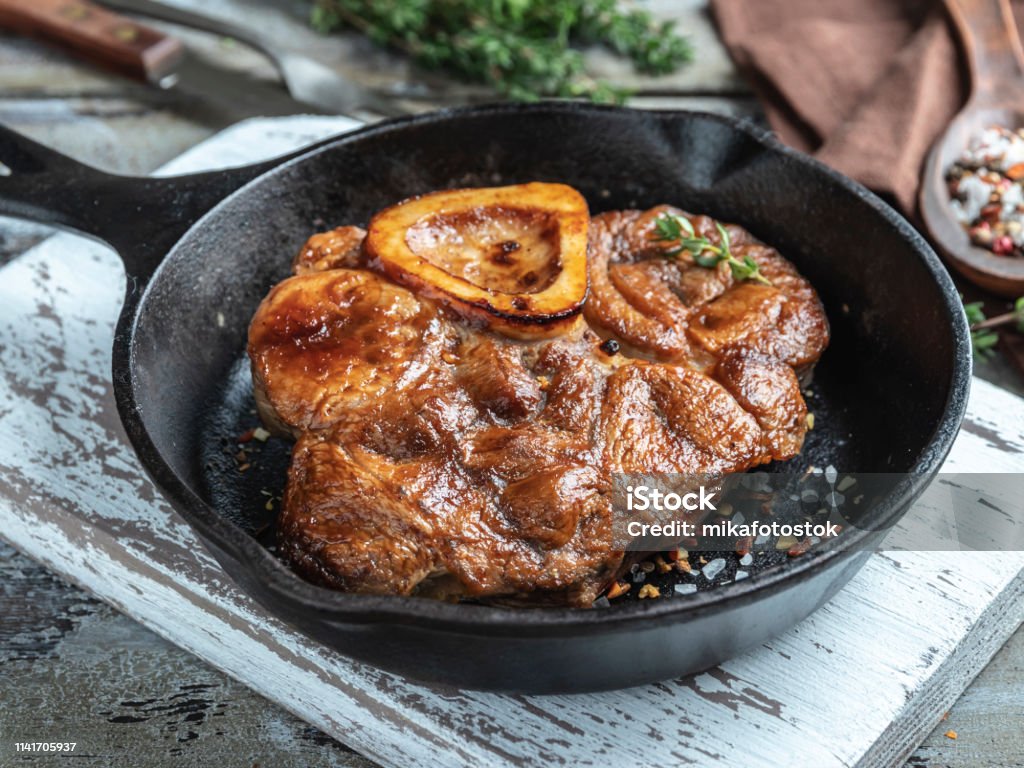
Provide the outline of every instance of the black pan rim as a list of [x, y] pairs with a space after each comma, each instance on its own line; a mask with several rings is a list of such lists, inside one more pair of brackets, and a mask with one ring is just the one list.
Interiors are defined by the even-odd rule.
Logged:
[[[114, 375], [115, 398], [129, 436], [143, 462], [176, 509], [211, 543], [241, 562], [277, 605], [289, 601], [289, 610], [304, 611], [329, 623], [410, 625], [471, 635], [544, 634], [610, 630], [627, 631], [638, 621], [677, 621], [749, 602], [759, 596], [782, 590], [838, 561], [857, 554], [858, 547], [876, 536], [877, 527], [888, 528], [906, 512], [948, 455], [966, 409], [972, 369], [968, 328], [953, 281], [928, 243], [902, 216], [863, 186], [814, 159], [782, 144], [771, 133], [747, 121], [719, 115], [685, 110], [644, 110], [573, 102], [549, 101], [532, 104], [501, 103], [455, 108], [381, 122], [319, 142], [274, 165], [273, 170], [305, 160], [322, 151], [412, 126], [482, 115], [517, 115], [533, 112], [574, 115], [618, 113], [662, 120], [697, 119], [720, 123], [747, 135], [769, 152], [783, 154], [813, 173], [822, 174], [866, 204], [884, 222], [895, 229], [921, 260], [940, 290], [953, 337], [953, 375], [943, 414], [906, 480], [875, 508], [872, 530], [850, 531], [832, 546], [820, 548], [751, 578], [727, 584], [680, 599], [635, 602], [608, 609], [551, 608], [512, 608], [443, 602], [415, 597], [362, 595], [339, 592], [304, 581], [243, 530], [219, 516], [186, 485], [164, 461], [147, 432], [134, 395], [132, 377]], [[118, 323], [114, 355], [114, 371], [130, 371], [133, 325], [146, 292], [130, 292]], [[262, 179], [263, 173], [222, 200], [186, 232], [178, 243], [203, 224], [212, 212]]]

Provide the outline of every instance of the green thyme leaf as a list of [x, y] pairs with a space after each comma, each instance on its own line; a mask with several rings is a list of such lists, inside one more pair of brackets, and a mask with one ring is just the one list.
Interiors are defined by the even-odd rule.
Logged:
[[969, 324], [973, 325], [985, 321], [986, 317], [983, 310], [984, 303], [980, 301], [968, 303], [964, 303], [964, 310]]
[[714, 268], [726, 257], [722, 254], [711, 251], [691, 250], [693, 257], [695, 263], [702, 267], [709, 268]]
[[663, 213], [655, 221], [654, 239], [660, 242], [677, 243], [678, 247], [669, 249], [664, 252], [665, 256], [674, 257], [685, 251], [690, 253], [695, 263], [699, 266], [712, 269], [725, 260], [729, 265], [734, 279], [739, 281], [750, 280], [771, 286], [770, 281], [761, 274], [759, 264], [748, 254], [740, 261], [731, 252], [731, 242], [727, 229], [719, 222], [714, 222], [719, 235], [720, 241], [718, 246], [713, 245], [706, 237], [696, 235], [693, 225], [687, 218], [676, 214]]
[[665, 215], [657, 218], [655, 222], [655, 236], [657, 240], [666, 242], [679, 241], [683, 239], [683, 220], [689, 228], [688, 235], [692, 235], [693, 231], [692, 226], [689, 221], [680, 217], [671, 215]]
[[[978, 328], [974, 327], [986, 322], [987, 318], [983, 309], [984, 303], [980, 301], [964, 303], [964, 309], [968, 322], [971, 327], [970, 335], [972, 350], [972, 357], [980, 362], [995, 355], [994, 348], [998, 342], [998, 333], [990, 328]], [[1024, 306], [1019, 299], [1017, 304]]]
[[972, 352], [976, 360], [981, 360], [992, 357], [995, 353], [993, 348], [998, 344], [998, 334], [990, 330], [983, 330], [981, 331], [972, 331], [971, 336]]
[[315, 0], [310, 22], [314, 28], [324, 33], [343, 28], [354, 28], [378, 44], [406, 53], [421, 65], [432, 68], [446, 68], [472, 81], [483, 82], [509, 98], [530, 101], [545, 97], [588, 98], [595, 101], [617, 103], [629, 95], [622, 89], [588, 76], [578, 45], [601, 44], [630, 59], [638, 71], [651, 74], [667, 74], [694, 58], [690, 43], [678, 34], [672, 23], [657, 22], [649, 13], [617, 0]]

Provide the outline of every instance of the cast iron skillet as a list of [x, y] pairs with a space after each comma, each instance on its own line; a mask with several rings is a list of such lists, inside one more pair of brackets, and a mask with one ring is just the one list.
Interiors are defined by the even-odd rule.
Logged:
[[[13, 173], [0, 181], [0, 212], [70, 228], [104, 240], [120, 252], [128, 275], [127, 292], [113, 347], [113, 379], [120, 416], [144, 466], [230, 575], [270, 611], [340, 652], [415, 678], [460, 686], [526, 692], [571, 692], [628, 686], [694, 672], [763, 642], [813, 611], [850, 579], [867, 557], [866, 547], [905, 512], [947, 455], [965, 410], [970, 374], [968, 332], [953, 284], [926, 243], [904, 220], [864, 188], [780, 144], [758, 129], [721, 117], [687, 112], [649, 112], [561, 103], [477, 107], [381, 123], [262, 165], [176, 178], [142, 179], [114, 177], [77, 163], [5, 129], [0, 134], [0, 159]], [[830, 546], [756, 571], [745, 580], [686, 596], [615, 604], [605, 609], [514, 609], [335, 593], [304, 582], [282, 565], [259, 539], [266, 515], [258, 488], [280, 488], [288, 447], [269, 445], [257, 469], [241, 475], [232, 462], [217, 461], [219, 440], [254, 424], [244, 347], [248, 322], [267, 289], [288, 273], [290, 258], [310, 233], [327, 225], [366, 222], [372, 212], [405, 197], [434, 189], [531, 181], [564, 181], [583, 191], [594, 211], [669, 203], [739, 223], [790, 258], [819, 291], [833, 326], [833, 342], [817, 369], [810, 402], [817, 422], [797, 466], [833, 464], [846, 470], [911, 473]]]

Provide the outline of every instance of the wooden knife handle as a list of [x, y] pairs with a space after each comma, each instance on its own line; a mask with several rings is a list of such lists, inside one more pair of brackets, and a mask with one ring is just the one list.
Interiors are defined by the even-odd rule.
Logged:
[[176, 39], [98, 6], [87, 0], [0, 0], [0, 27], [59, 44], [98, 64], [126, 75], [157, 83], [173, 71], [184, 52], [182, 44]]

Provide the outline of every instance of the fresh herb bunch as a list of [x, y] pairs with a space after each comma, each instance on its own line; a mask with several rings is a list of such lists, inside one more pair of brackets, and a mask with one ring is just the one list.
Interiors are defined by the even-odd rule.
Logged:
[[964, 309], [970, 328], [970, 335], [972, 347], [972, 353], [976, 360], [982, 360], [994, 356], [994, 348], [998, 342], [998, 333], [993, 329], [1003, 326], [1013, 324], [1019, 332], [1024, 333], [1024, 297], [1020, 297], [1015, 302], [1012, 311], [987, 319], [983, 309], [983, 302], [979, 301], [964, 304]]
[[584, 97], [603, 102], [621, 101], [627, 93], [586, 75], [582, 54], [570, 44], [600, 43], [631, 59], [638, 71], [650, 74], [666, 74], [693, 58], [689, 42], [675, 32], [673, 22], [657, 22], [645, 10], [619, 10], [619, 0], [315, 0], [311, 24], [324, 33], [343, 27], [356, 28], [377, 43], [403, 51], [425, 67], [447, 67], [472, 80], [485, 82], [507, 97], [532, 101], [545, 96]]
[[665, 213], [656, 218], [654, 238], [660, 242], [677, 243], [677, 246], [665, 251], [665, 255], [674, 257], [684, 252], [689, 252], [700, 267], [713, 268], [723, 261], [728, 262], [735, 280], [750, 280], [771, 286], [770, 281], [761, 274], [759, 266], [755, 260], [748, 255], [741, 260], [736, 258], [731, 252], [731, 245], [728, 231], [718, 222], [714, 222], [720, 237], [720, 246], [715, 246], [705, 237], [696, 233], [692, 223], [686, 218], [675, 214]]

